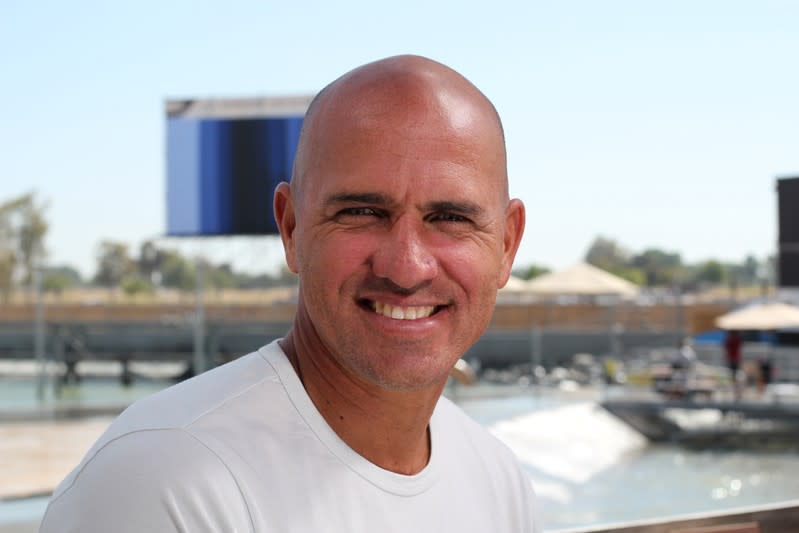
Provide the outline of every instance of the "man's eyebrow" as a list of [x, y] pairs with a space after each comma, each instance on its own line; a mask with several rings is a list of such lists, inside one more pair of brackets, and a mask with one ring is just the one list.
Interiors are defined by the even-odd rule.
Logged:
[[354, 203], [361, 204], [386, 205], [390, 203], [388, 199], [384, 195], [377, 193], [339, 193], [328, 197], [325, 202], [326, 205], [341, 204], [350, 204]]
[[452, 212], [465, 215], [474, 216], [480, 215], [485, 210], [477, 204], [468, 202], [440, 201], [428, 203], [426, 207], [429, 211], [441, 211]]

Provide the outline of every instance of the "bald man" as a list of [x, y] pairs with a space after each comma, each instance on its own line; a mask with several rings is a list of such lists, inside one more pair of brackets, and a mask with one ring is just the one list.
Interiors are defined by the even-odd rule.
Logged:
[[299, 275], [299, 295], [295, 322], [286, 337], [244, 357], [132, 405], [111, 427], [55, 492], [44, 520], [42, 532], [218, 531], [223, 532], [393, 531], [438, 532], [537, 531], [531, 483], [510, 451], [441, 396], [451, 368], [484, 331], [492, 315], [497, 290], [507, 281], [524, 226], [524, 205], [509, 198], [503, 131], [496, 109], [478, 89], [454, 70], [423, 57], [399, 56], [361, 66], [331, 83], [313, 100], [303, 124], [291, 184], [279, 184], [274, 195], [274, 209], [289, 267]]

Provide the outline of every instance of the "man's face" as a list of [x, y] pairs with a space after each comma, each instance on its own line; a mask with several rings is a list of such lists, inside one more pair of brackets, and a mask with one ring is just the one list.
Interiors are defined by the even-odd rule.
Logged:
[[523, 224], [523, 207], [516, 201], [509, 207], [504, 187], [504, 154], [496, 125], [471, 108], [461, 109], [454, 119], [436, 107], [424, 105], [360, 111], [357, 116], [332, 113], [322, 118], [296, 202], [296, 226], [287, 249], [288, 264], [300, 274], [299, 320], [308, 319], [316, 334], [314, 349], [330, 355], [351, 377], [395, 390], [417, 390], [444, 382], [453, 364], [482, 334], [492, 315], [497, 289], [506, 282]]

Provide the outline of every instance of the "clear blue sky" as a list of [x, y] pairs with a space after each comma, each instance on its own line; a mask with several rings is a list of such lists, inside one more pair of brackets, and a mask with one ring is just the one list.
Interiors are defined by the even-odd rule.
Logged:
[[[516, 264], [537, 263], [561, 268], [579, 259], [597, 234], [614, 238], [635, 251], [652, 246], [678, 251], [690, 262], [712, 257], [737, 261], [750, 252], [761, 258], [776, 251], [776, 176], [799, 175], [799, 1], [663, 0], [440, 1], [364, 2], [215, 1], [115, 2], [5, 0], [0, 7], [0, 201], [34, 189], [50, 205], [49, 263], [73, 263], [87, 274], [93, 272], [95, 248], [101, 239], [125, 240], [133, 245], [165, 233], [164, 99], [172, 97], [248, 96], [314, 93], [338, 75], [362, 63], [397, 53], [416, 53], [439, 60], [463, 72], [493, 100], [503, 118], [508, 141], [511, 192], [528, 205], [528, 227]], [[191, 244], [193, 252], [206, 250], [215, 260], [230, 256], [246, 269], [270, 269], [282, 259], [273, 239], [238, 243]]]

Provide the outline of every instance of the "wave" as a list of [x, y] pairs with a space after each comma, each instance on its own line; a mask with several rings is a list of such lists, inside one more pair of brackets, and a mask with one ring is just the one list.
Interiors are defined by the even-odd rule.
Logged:
[[558, 481], [574, 484], [584, 483], [601, 472], [646, 447], [646, 439], [594, 403], [580, 403], [530, 413], [498, 422], [488, 428], [512, 449], [534, 478], [542, 478], [536, 483], [539, 493], [546, 484], [556, 486]]

